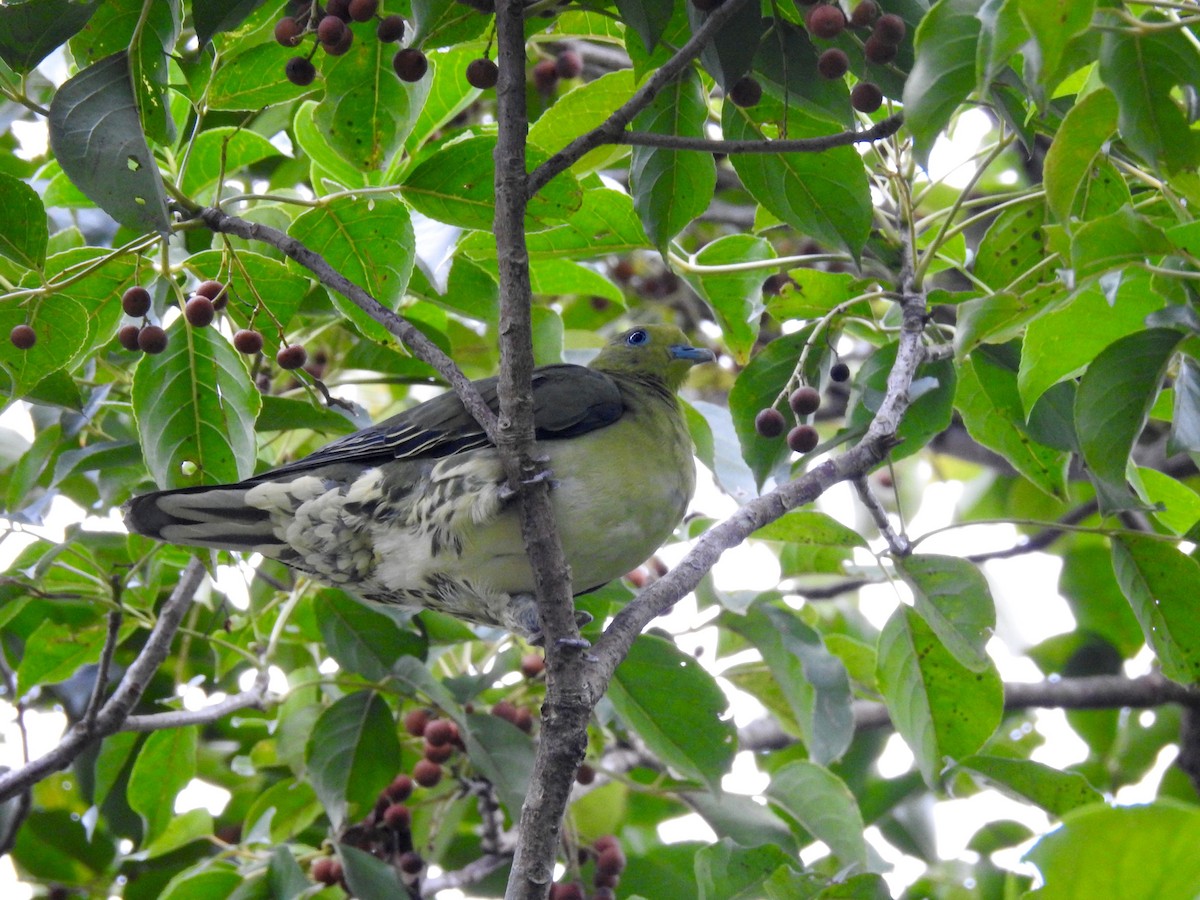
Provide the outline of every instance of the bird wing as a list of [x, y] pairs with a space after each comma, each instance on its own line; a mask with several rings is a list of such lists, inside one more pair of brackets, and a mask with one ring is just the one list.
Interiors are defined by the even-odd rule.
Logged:
[[[307, 456], [253, 477], [250, 482], [264, 481], [333, 464], [349, 464], [369, 467], [398, 459], [437, 459], [492, 445], [455, 393], [448, 392], [374, 425], [334, 441]], [[533, 376], [535, 435], [541, 440], [577, 437], [616, 422], [625, 410], [618, 383], [606, 374], [581, 366], [561, 364], [538, 367]], [[474, 385], [493, 412], [499, 412], [497, 377], [475, 381]]]

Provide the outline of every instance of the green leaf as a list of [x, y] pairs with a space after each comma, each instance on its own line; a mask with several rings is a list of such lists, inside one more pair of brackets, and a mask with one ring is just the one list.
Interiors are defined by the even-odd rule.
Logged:
[[260, 412], [255, 422], [255, 430], [259, 432], [272, 431], [286, 431], [304, 428], [335, 436], [352, 433], [358, 429], [352, 421], [336, 409], [316, 406], [308, 400], [300, 400], [264, 394]]
[[1077, 292], [1067, 305], [1051, 311], [1029, 323], [1024, 335], [1018, 381], [1020, 396], [1024, 409], [1031, 410], [1040, 396], [1054, 384], [1081, 373], [1104, 348], [1118, 339], [1142, 329], [1147, 315], [1165, 304], [1161, 295], [1151, 290], [1147, 277], [1123, 276], [1115, 298], [1111, 303], [1099, 287], [1089, 287]]
[[820, 635], [792, 612], [764, 603], [754, 604], [747, 616], [729, 619], [729, 626], [744, 636], [756, 646], [787, 701], [799, 727], [810, 757], [821, 764], [833, 761], [845, 752], [854, 733], [849, 681], [844, 665], [824, 645]]
[[115, 856], [116, 847], [102, 835], [87, 835], [80, 815], [65, 809], [45, 810], [34, 807], [15, 832], [12, 857], [24, 877], [36, 878], [49, 883], [78, 886], [83, 891], [104, 877]]
[[309, 780], [335, 828], [340, 828], [343, 822], [356, 820], [372, 809], [380, 792], [391, 782], [400, 766], [400, 748], [392, 715], [382, 697], [373, 691], [360, 691], [341, 698], [321, 713], [314, 726], [306, 747], [306, 757]]
[[23, 397], [46, 376], [67, 366], [81, 345], [86, 345], [88, 332], [87, 312], [80, 303], [65, 294], [55, 293], [41, 298], [26, 307], [15, 305], [10, 301], [0, 305], [0, 332], [6, 335], [18, 324], [30, 324], [37, 336], [37, 343], [30, 350], [20, 351], [6, 339], [0, 342], [0, 384], [10, 396]]
[[1200, 837], [1200, 812], [1195, 806], [1159, 801], [1150, 805], [1119, 807], [1092, 805], [1065, 816], [1062, 827], [1041, 838], [1027, 855], [1043, 876], [1045, 886], [1026, 895], [1031, 900], [1074, 900], [1114, 896], [1117, 887], [1121, 900], [1161, 900], [1197, 896], [1200, 891], [1200, 856], [1194, 852]]
[[620, 20], [638, 35], [647, 53], [652, 51], [671, 20], [673, 4], [670, 0], [616, 0], [616, 5], [620, 15]]
[[145, 824], [144, 844], [150, 844], [163, 833], [173, 817], [175, 799], [180, 790], [190, 782], [196, 771], [198, 731], [195, 727], [180, 727], [153, 732], [146, 740], [139, 751], [130, 775], [126, 795], [130, 808], [140, 814]]
[[324, 812], [312, 787], [307, 783], [291, 778], [284, 778], [257, 795], [245, 814], [243, 821], [243, 839], [247, 841], [256, 839], [277, 844], [287, 841], [302, 832]]
[[771, 809], [748, 796], [721, 792], [684, 791], [679, 796], [702, 817], [720, 838], [729, 838], [743, 846], [752, 846], [766, 842], [777, 845], [789, 851], [797, 850], [797, 840], [788, 827]]
[[337, 590], [323, 590], [313, 599], [313, 611], [319, 623], [323, 639], [330, 654], [342, 668], [373, 681], [379, 681], [386, 677], [397, 659], [402, 656], [420, 656], [427, 649], [425, 641], [413, 632], [403, 630], [389, 617]]
[[1081, 279], [1115, 268], [1122, 268], [1169, 252], [1174, 248], [1161, 229], [1127, 206], [1112, 214], [1086, 222], [1077, 229], [1071, 244], [1071, 261], [1077, 278]]
[[1088, 181], [1094, 161], [1116, 129], [1118, 109], [1114, 95], [1106, 88], [1089, 93], [1069, 110], [1053, 139], [1044, 163], [1044, 177], [1047, 205], [1058, 220], [1066, 225], [1069, 221], [1080, 187]]
[[[143, 356], [134, 373], [132, 393], [133, 408], [148, 469], [161, 488], [179, 487], [197, 483], [216, 484], [244, 479], [253, 473], [256, 451], [252, 427], [260, 405], [260, 395], [251, 382], [243, 360], [222, 335], [213, 328], [190, 328], [181, 316], [168, 330], [168, 347], [162, 354]], [[196, 465], [195, 473], [189, 477], [182, 469], [184, 462]]]
[[858, 294], [858, 279], [848, 273], [832, 272], [804, 268], [787, 270], [789, 280], [778, 294], [766, 299], [767, 312], [779, 322], [800, 319], [819, 318]]
[[170, 231], [165, 192], [155, 161], [146, 144], [132, 88], [128, 57], [121, 51], [77, 73], [57, 91], [52, 102], [48, 121], [50, 145], [64, 172], [79, 189], [118, 222], [138, 232], [153, 231], [165, 235]]
[[1166, 676], [1185, 685], [1200, 681], [1200, 622], [1195, 615], [1195, 588], [1200, 582], [1200, 563], [1171, 544], [1148, 536], [1124, 535], [1112, 541], [1113, 566], [1118, 583], [1137, 616], [1147, 643], [1154, 651]]
[[1061, 817], [1075, 809], [1104, 801], [1103, 795], [1090, 785], [1085, 777], [1077, 773], [1060, 771], [1035, 761], [983, 755], [975, 755], [962, 760], [961, 766], [978, 774], [1006, 794], [1020, 801], [1030, 801], [1054, 816]]
[[[772, 32], [767, 39], [760, 42], [753, 66], [754, 75], [773, 96], [786, 102], [790, 108], [800, 108], [816, 117], [829, 120], [847, 128], [853, 125], [854, 112], [850, 103], [848, 86], [843, 78], [827, 79], [820, 76], [817, 67], [818, 58], [829, 46], [823, 40], [820, 47], [815, 46], [805, 28], [777, 17], [771, 24]], [[856, 59], [850, 45], [842, 46], [841, 39], [832, 43], [848, 53], [851, 60]]]
[[845, 526], [825, 513], [806, 510], [794, 510], [752, 533], [751, 537], [758, 539], [825, 546], [850, 548], [867, 546], [866, 541], [854, 530]]
[[1037, 46], [1039, 79], [1048, 90], [1055, 86], [1049, 80], [1058, 72], [1066, 47], [1070, 40], [1090, 26], [1096, 0], [1018, 0], [1020, 15]]
[[1017, 384], [1016, 371], [998, 364], [984, 352], [977, 352], [960, 366], [956, 404], [968, 432], [977, 442], [999, 454], [1032, 483], [1050, 496], [1064, 501], [1067, 496], [1066, 483], [1071, 454], [1039, 444], [1028, 432]]
[[0, 172], [0, 207], [6, 211], [0, 222], [0, 254], [29, 269], [41, 269], [45, 262], [49, 236], [45, 210], [36, 192], [21, 180]]
[[244, 883], [242, 876], [227, 865], [199, 870], [191, 868], [185, 869], [170, 879], [165, 888], [159, 895], [159, 900], [225, 900]]
[[1152, 12], [1143, 19], [1153, 27], [1145, 29], [1122, 27], [1106, 29], [1101, 36], [1099, 70], [1102, 80], [1112, 91], [1118, 103], [1120, 133], [1126, 144], [1153, 166], [1176, 172], [1195, 167], [1200, 161], [1200, 138], [1191, 130], [1188, 117], [1173, 96], [1177, 89], [1186, 89], [1200, 82], [1200, 59], [1192, 42], [1177, 28], [1161, 28], [1167, 20]]
[[[407, 175], [403, 187], [403, 196], [419, 212], [442, 223], [458, 227], [488, 232], [493, 228], [495, 196], [494, 161], [495, 137], [480, 136], [467, 138], [443, 147], [425, 159]], [[568, 219], [580, 207], [582, 200], [579, 185], [569, 173], [563, 173], [552, 180], [531, 200], [526, 212], [526, 226], [535, 231]], [[536, 154], [531, 154], [530, 163], [537, 164]]]
[[[725, 23], [701, 49], [700, 60], [705, 69], [728, 94], [739, 78], [749, 72], [765, 26], [760, 5], [755, 3], [745, 3]], [[689, 24], [693, 33], [707, 20], [708, 14], [690, 3], [686, 7]]]
[[101, 4], [101, 0], [35, 0], [35, 2], [17, 2], [0, 5], [0, 58], [18, 73], [25, 73], [30, 71], [56, 48], [82, 28]]
[[981, 4], [978, 0], [939, 0], [921, 21], [914, 38], [916, 57], [904, 87], [903, 98], [906, 126], [913, 136], [917, 161], [926, 166], [935, 140], [948, 124], [954, 112], [975, 86], [975, 74], [980, 26], [978, 15]]
[[180, 186], [182, 191], [190, 197], [195, 198], [203, 191], [215, 185], [220, 177], [229, 178], [243, 169], [269, 158], [282, 155], [265, 137], [247, 129], [230, 127], [204, 128], [191, 143], [186, 168], [183, 173]]
[[[839, 147], [817, 153], [735, 154], [731, 161], [742, 182], [754, 199], [773, 215], [800, 231], [826, 244], [844, 249], [857, 257], [870, 233], [873, 211], [868, 182], [862, 159], [854, 148]], [[752, 111], [729, 103], [723, 104], [722, 127], [726, 138], [733, 140], [765, 140], [759, 121], [779, 120], [783, 112], [778, 103], [765, 97]], [[788, 138], [824, 137], [838, 128], [827, 120], [809, 115], [791, 107], [788, 111]]]
[[985, 648], [995, 629], [996, 619], [995, 607], [986, 581], [976, 565], [964, 559], [934, 555], [913, 555], [896, 560], [896, 569], [913, 591], [916, 610], [958, 664], [976, 673], [986, 671], [991, 664]]
[[[528, 133], [529, 144], [543, 151], [547, 157], [580, 136], [601, 125], [632, 96], [635, 87], [632, 69], [620, 69], [585, 82], [556, 98], [554, 102], [530, 127]], [[626, 146], [608, 144], [592, 150], [571, 166], [570, 171], [577, 177], [610, 165], [629, 151]], [[542, 160], [531, 159], [531, 165], [539, 164]]]
[[151, 859], [162, 856], [196, 841], [209, 838], [213, 833], [213, 816], [205, 809], [194, 809], [171, 817], [162, 832], [144, 849], [144, 858]]
[[[143, 14], [131, 21], [132, 27], [128, 42], [122, 41], [113, 46], [114, 51], [127, 45], [129, 57], [129, 68], [142, 124], [146, 134], [156, 143], [167, 144], [175, 141], [176, 129], [168, 107], [168, 53], [173, 51], [181, 29], [182, 12], [180, 0], [168, 0], [143, 9]], [[102, 16], [96, 15], [88, 27], [95, 26]]]
[[1039, 272], [1030, 273], [1046, 257], [1046, 241], [1044, 232], [1045, 208], [1039, 199], [1004, 209], [994, 219], [980, 243], [975, 259], [973, 270], [975, 277], [994, 291], [1022, 292], [1032, 288], [1047, 277], [1053, 277], [1043, 266]]
[[1190, 356], [1184, 355], [1174, 385], [1174, 406], [1171, 432], [1168, 446], [1169, 452], [1188, 451], [1195, 452], [1200, 450], [1200, 364]]
[[[404, 204], [394, 198], [375, 195], [371, 197], [339, 197], [298, 217], [287, 230], [290, 235], [310, 247], [319, 247], [326, 261], [349, 280], [364, 289], [386, 307], [394, 310], [408, 284], [415, 256], [415, 238], [409, 213]], [[331, 297], [335, 307], [366, 337], [392, 345], [398, 341], [382, 325], [341, 294], [332, 293]]]
[[890, 617], [879, 638], [877, 680], [893, 723], [912, 751], [926, 783], [932, 786], [938, 783], [947, 759], [958, 760], [975, 753], [994, 732], [1003, 715], [1003, 685], [993, 665], [978, 673], [960, 665], [937, 638], [933, 631], [913, 609], [901, 605]]
[[1125, 483], [1126, 466], [1134, 443], [1141, 432], [1154, 401], [1164, 370], [1182, 336], [1173, 330], [1157, 328], [1133, 333], [1112, 343], [1095, 358], [1081, 380], [1075, 402], [1075, 423], [1081, 452], [1099, 496], [1102, 511], [1107, 513], [1134, 505], [1134, 500]]
[[[735, 730], [731, 720], [723, 718], [729, 702], [711, 675], [690, 656], [662, 638], [644, 635], [634, 642], [629, 654], [617, 669], [608, 695], [618, 714], [660, 759], [687, 777], [700, 780], [715, 790], [731, 764], [736, 748]], [[659, 688], [669, 682], [675, 687], [667, 693]]]
[[277, 104], [283, 104], [324, 89], [324, 79], [318, 79], [310, 86], [296, 86], [283, 76], [287, 61], [298, 54], [298, 48], [288, 48], [270, 41], [255, 45], [229, 59], [223, 59], [213, 74], [207, 93], [207, 103], [214, 110], [256, 110]]
[[406, 892], [399, 882], [397, 870], [387, 863], [364, 851], [345, 843], [338, 843], [338, 852], [342, 859], [346, 881], [352, 896], [366, 900], [394, 900]]
[[1143, 636], [1139, 625], [1116, 580], [1112, 567], [1110, 549], [1098, 542], [1092, 542], [1071, 547], [1064, 553], [1062, 570], [1059, 578], [1058, 591], [1066, 599], [1075, 618], [1079, 631], [1093, 633], [1111, 644], [1124, 657], [1132, 656], [1143, 646]]
[[300, 867], [292, 851], [286, 846], [278, 846], [271, 854], [268, 875], [271, 898], [293, 898], [305, 895], [311, 887], [311, 883]]
[[[695, 876], [698, 900], [756, 900], [763, 897], [762, 886], [767, 878], [780, 869], [794, 869], [798, 865], [793, 857], [774, 844], [764, 844], [754, 847], [739, 846], [726, 837], [717, 842], [701, 849], [695, 855]], [[668, 896], [682, 896], [677, 893]]]
[[60, 623], [46, 618], [27, 639], [17, 670], [17, 691], [22, 697], [36, 686], [66, 681], [83, 665], [97, 663], [106, 637], [106, 629], [103, 622], [97, 621], [85, 627], [72, 623]]
[[257, 8], [263, 4], [266, 0], [205, 0], [192, 3], [192, 14], [198, 41], [203, 47], [216, 33], [234, 30]]
[[493, 715], [474, 713], [466, 716], [464, 734], [466, 751], [472, 762], [496, 789], [498, 798], [514, 824], [520, 820], [521, 810], [532, 778], [535, 749], [531, 737], [509, 721]]
[[1188, 535], [1200, 520], [1200, 497], [1195, 490], [1166, 474], [1154, 469], [1138, 467], [1134, 483], [1135, 489], [1143, 500], [1156, 508], [1152, 514], [1156, 522], [1181, 537]]
[[863, 835], [864, 823], [855, 798], [843, 781], [827, 769], [808, 760], [796, 760], [773, 772], [765, 793], [768, 799], [782, 808], [815, 838], [825, 842], [843, 866], [857, 866], [865, 869], [868, 861], [867, 846]]
[[[716, 185], [716, 166], [710, 154], [634, 146], [630, 165], [630, 185], [635, 207], [650, 239], [664, 254], [668, 242], [708, 208]], [[673, 81], [632, 122], [634, 130], [667, 135], [702, 137], [708, 110], [698, 77], [689, 73], [687, 77]]]
[[770, 243], [763, 238], [742, 234], [721, 237], [704, 246], [691, 260], [695, 267], [718, 269], [714, 271], [697, 270], [691, 267], [684, 268], [684, 277], [713, 310], [722, 327], [726, 344], [740, 364], [746, 361], [758, 335], [758, 323], [761, 316], [763, 271], [742, 269], [738, 264], [775, 258], [775, 252]]

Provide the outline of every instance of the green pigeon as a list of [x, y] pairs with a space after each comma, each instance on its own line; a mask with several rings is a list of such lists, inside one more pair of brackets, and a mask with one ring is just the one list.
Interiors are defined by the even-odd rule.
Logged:
[[[535, 641], [539, 636], [533, 579], [522, 538], [519, 514], [496, 449], [454, 393], [445, 393], [366, 429], [334, 441], [310, 455], [235, 484], [160, 491], [135, 497], [126, 505], [125, 522], [131, 530], [169, 543], [259, 553], [374, 602], [435, 610], [472, 622], [500, 627]], [[680, 329], [660, 324], [629, 328], [609, 342], [588, 366], [559, 364], [537, 367], [532, 378], [537, 453], [548, 460], [555, 514], [576, 596], [594, 590], [639, 566], [667, 540], [684, 515], [696, 484], [692, 445], [676, 393], [693, 365], [714, 360], [711, 351], [690, 346]], [[474, 382], [485, 403], [498, 411], [496, 377]]]

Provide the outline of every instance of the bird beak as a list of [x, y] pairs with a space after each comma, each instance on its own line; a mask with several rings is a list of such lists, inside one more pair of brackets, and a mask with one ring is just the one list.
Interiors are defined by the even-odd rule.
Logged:
[[672, 358], [678, 359], [689, 360], [697, 363], [711, 362], [715, 360], [715, 356], [713, 352], [704, 348], [698, 348], [686, 345], [670, 345], [669, 350]]

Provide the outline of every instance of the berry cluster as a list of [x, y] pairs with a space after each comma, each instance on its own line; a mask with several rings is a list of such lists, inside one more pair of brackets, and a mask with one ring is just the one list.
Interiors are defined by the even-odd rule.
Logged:
[[549, 896], [551, 900], [586, 900], [613, 900], [621, 876], [627, 865], [626, 857], [617, 839], [612, 836], [602, 836], [594, 841], [590, 850], [583, 850], [580, 855], [581, 864], [593, 859], [595, 864], [592, 880], [594, 889], [590, 895], [586, 895], [582, 882], [560, 882], [552, 885]]
[[533, 66], [531, 74], [532, 81], [537, 90], [543, 94], [548, 95], [552, 93], [560, 79], [567, 80], [580, 77], [583, 71], [583, 59], [575, 50], [565, 50], [552, 59], [548, 58], [541, 59]]
[[[290, 48], [298, 47], [309, 33], [315, 34], [317, 41], [308, 55], [292, 57], [285, 65], [285, 74], [288, 80], [298, 86], [308, 86], [316, 79], [316, 69], [311, 60], [318, 46], [328, 55], [340, 56], [349, 51], [355, 39], [350, 23], [365, 23], [377, 18], [376, 38], [385, 44], [401, 41], [406, 31], [405, 19], [398, 15], [380, 16], [378, 0], [326, 0], [323, 7], [305, 2], [295, 15], [284, 16], [275, 23], [274, 36], [279, 45]], [[398, 51], [393, 60], [393, 68], [402, 80], [412, 82], [420, 80], [428, 69], [428, 60], [420, 50], [408, 48]]]
[[[788, 395], [788, 404], [798, 423], [788, 431], [786, 439], [789, 448], [796, 453], [805, 454], [815, 449], [821, 440], [816, 427], [798, 420], [816, 413], [822, 402], [818, 389], [803, 384]], [[773, 439], [782, 435], [787, 424], [784, 415], [772, 406], [760, 410], [755, 417], [755, 430], [761, 437]], [[829, 374], [831, 381], [844, 383], [850, 376], [849, 368], [845, 363], [839, 362], [831, 366]]]

